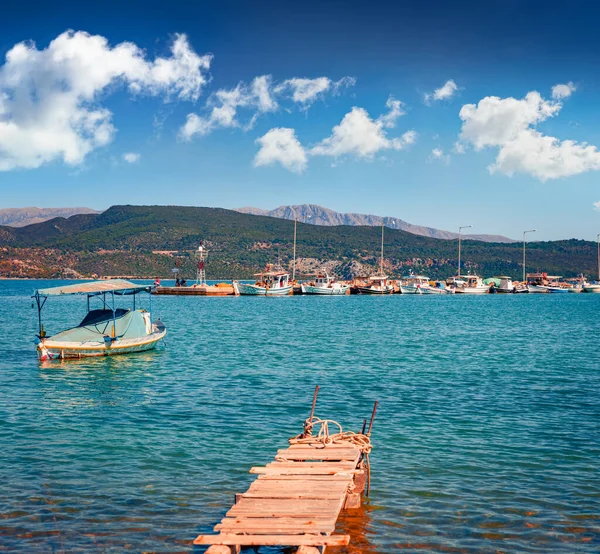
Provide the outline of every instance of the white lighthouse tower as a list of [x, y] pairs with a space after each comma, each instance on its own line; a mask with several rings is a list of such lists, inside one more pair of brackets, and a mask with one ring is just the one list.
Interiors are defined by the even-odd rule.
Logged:
[[206, 280], [205, 265], [208, 255], [208, 250], [204, 247], [201, 241], [198, 248], [195, 252], [195, 259], [197, 268], [196, 273], [196, 285], [206, 285]]

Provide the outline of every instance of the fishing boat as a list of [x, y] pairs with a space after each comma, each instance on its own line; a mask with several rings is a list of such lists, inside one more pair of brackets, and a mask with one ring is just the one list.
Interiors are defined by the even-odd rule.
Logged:
[[431, 285], [428, 277], [420, 275], [416, 275], [412, 274], [402, 277], [400, 285], [400, 290], [402, 294], [448, 294], [454, 292], [454, 288], [445, 286], [444, 283], [436, 282], [434, 286]]
[[280, 266], [274, 267], [268, 263], [264, 271], [255, 274], [256, 282], [253, 284], [242, 283], [238, 281], [233, 281], [233, 285], [236, 295], [265, 296], [284, 296], [289, 294], [293, 287], [290, 283], [289, 274], [283, 270]]
[[465, 276], [456, 276], [449, 279], [447, 284], [455, 285], [455, 293], [466, 294], [485, 294], [489, 293], [489, 286], [484, 284], [482, 278], [474, 274], [470, 274]]
[[[152, 323], [151, 294], [152, 286], [135, 284], [126, 280], [114, 279], [115, 280], [96, 281], [36, 290], [34, 294], [38, 309], [38, 325], [39, 331], [36, 339], [38, 358], [42, 360], [106, 356], [145, 351], [155, 348], [157, 344], [167, 333], [165, 326], [160, 319]], [[48, 298], [66, 295], [82, 295], [87, 297], [87, 313], [81, 322], [76, 326], [48, 337], [42, 318], [42, 310]], [[136, 296], [141, 293], [149, 293], [149, 310], [136, 308]], [[132, 296], [132, 309], [128, 308], [116, 307], [115, 296]], [[92, 307], [91, 302], [100, 303], [99, 307]]]
[[583, 287], [583, 292], [590, 293], [600, 293], [600, 282], [594, 282], [592, 283], [586, 283]]
[[388, 276], [383, 274], [380, 274], [369, 277], [367, 284], [358, 287], [358, 291], [363, 294], [389, 294], [393, 293], [394, 288], [388, 281]]
[[531, 274], [527, 274], [527, 288], [530, 293], [558, 293], [569, 292], [566, 288], [561, 286], [559, 283], [560, 276], [551, 276], [546, 273], [533, 273]]
[[485, 285], [491, 285], [489, 292], [492, 293], [500, 293], [504, 294], [511, 293], [515, 293], [515, 286], [510, 276], [497, 276], [491, 279], [486, 279], [484, 282]]
[[395, 291], [393, 285], [388, 282], [388, 276], [384, 274], [383, 270], [384, 254], [384, 225], [382, 222], [381, 231], [381, 251], [379, 273], [369, 277], [367, 283], [358, 287], [358, 292], [364, 294], [391, 294]]
[[350, 285], [338, 282], [327, 273], [325, 272], [314, 274], [314, 280], [308, 283], [302, 283], [301, 288], [302, 294], [313, 295], [344, 295], [348, 293], [350, 288]]

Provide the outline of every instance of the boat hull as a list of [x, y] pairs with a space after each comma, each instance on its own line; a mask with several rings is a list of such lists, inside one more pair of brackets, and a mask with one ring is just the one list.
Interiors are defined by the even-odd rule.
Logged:
[[301, 285], [302, 294], [311, 295], [346, 295], [350, 289], [350, 285], [342, 285], [330, 287], [319, 287], [308, 285]]
[[481, 287], [477, 286], [479, 287], [457, 287], [455, 291], [458, 294], [485, 294], [489, 293], [489, 287]]
[[569, 291], [569, 289], [567, 288], [555, 287], [548, 287], [547, 293], [556, 294], [568, 293]]
[[583, 292], [588, 293], [600, 293], [600, 284], [596, 284], [594, 285], [587, 285], [583, 287]]
[[358, 287], [358, 291], [362, 294], [374, 294], [379, 295], [390, 294], [393, 292], [393, 288], [387, 288], [389, 287], [384, 288], [364, 287]]
[[452, 292], [450, 290], [428, 286], [419, 286], [405, 285], [401, 285], [400, 288], [402, 294], [422, 294], [420, 295], [429, 294], [436, 295], [445, 294], [449, 294]]
[[237, 295], [264, 296], [282, 296], [289, 295], [292, 289], [292, 285], [276, 288], [268, 288], [253, 284], [245, 284], [237, 282], [233, 282], [234, 289]]
[[88, 341], [81, 343], [66, 341], [54, 341], [50, 338], [41, 340], [37, 346], [38, 359], [41, 361], [56, 359], [68, 359], [90, 357], [110, 356], [140, 352], [146, 351], [154, 349], [159, 341], [165, 337], [167, 331], [164, 329], [143, 337], [127, 339], [118, 339], [112, 342], [100, 341]]
[[548, 288], [547, 286], [539, 285], [528, 285], [527, 288], [529, 293], [548, 293]]

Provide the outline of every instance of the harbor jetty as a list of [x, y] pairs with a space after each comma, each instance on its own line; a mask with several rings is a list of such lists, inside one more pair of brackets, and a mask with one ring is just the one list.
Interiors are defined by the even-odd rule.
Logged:
[[298, 554], [317, 554], [325, 552], [326, 546], [344, 546], [350, 543], [350, 535], [334, 534], [337, 520], [341, 510], [360, 508], [362, 495], [368, 492], [370, 481], [369, 454], [371, 450], [370, 436], [377, 408], [375, 403], [369, 424], [364, 420], [361, 432], [344, 431], [339, 423], [314, 416], [319, 386], [315, 389], [310, 416], [305, 422], [303, 433], [290, 439], [288, 448], [278, 450], [274, 460], [263, 467], [252, 467], [250, 473], [259, 475], [244, 494], [236, 494], [235, 503], [216, 527], [217, 535], [199, 535], [194, 541], [194, 545], [210, 545], [206, 554], [238, 554], [242, 547], [277, 546], [297, 547]]

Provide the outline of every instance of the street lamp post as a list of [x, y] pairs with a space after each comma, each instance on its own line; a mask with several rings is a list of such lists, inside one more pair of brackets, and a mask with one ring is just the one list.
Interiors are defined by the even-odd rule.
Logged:
[[297, 225], [297, 216], [296, 212], [294, 208], [290, 206], [294, 214], [294, 229], [293, 250], [293, 271], [292, 278], [293, 282], [295, 280], [296, 262], [296, 247]]
[[528, 230], [523, 232], [523, 281], [525, 284], [526, 280], [526, 233], [531, 233], [537, 231], [534, 229], [532, 230]]
[[469, 228], [473, 227], [471, 226], [473, 225], [468, 225], [464, 226], [460, 226], [459, 228], [458, 239], [458, 277], [460, 277], [461, 273], [461, 233], [462, 229]]
[[596, 241], [598, 244], [598, 281], [600, 284], [600, 234], [599, 232], [596, 236]]

